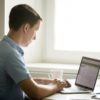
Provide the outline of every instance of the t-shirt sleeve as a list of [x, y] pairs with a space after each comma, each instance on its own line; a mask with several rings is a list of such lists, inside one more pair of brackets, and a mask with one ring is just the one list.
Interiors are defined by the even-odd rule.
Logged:
[[27, 69], [22, 56], [21, 55], [21, 54], [15, 52], [13, 53], [12, 51], [11, 55], [10, 53], [6, 61], [6, 64], [7, 62], [5, 69], [7, 73], [15, 82], [17, 84], [23, 80], [28, 79], [32, 78], [31, 77], [31, 76], [28, 69]]

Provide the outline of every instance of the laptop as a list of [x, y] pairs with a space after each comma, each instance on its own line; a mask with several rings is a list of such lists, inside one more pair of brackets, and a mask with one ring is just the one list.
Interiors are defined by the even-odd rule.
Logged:
[[71, 93], [69, 94], [76, 93], [90, 93], [94, 91], [95, 86], [99, 72], [100, 66], [100, 60], [92, 58], [86, 57], [82, 57], [82, 58], [78, 72], [76, 78], [74, 82], [74, 84], [72, 84], [72, 86], [68, 88], [65, 88], [61, 91], [59, 92], [64, 94], [67, 93]]

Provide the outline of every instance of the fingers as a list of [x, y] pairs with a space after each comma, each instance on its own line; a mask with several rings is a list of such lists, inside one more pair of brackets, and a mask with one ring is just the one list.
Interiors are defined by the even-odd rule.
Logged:
[[71, 84], [66, 80], [62, 80], [64, 81], [57, 79], [53, 79], [56, 81], [64, 82], [66, 84], [65, 87], [71, 87]]
[[65, 81], [61, 81], [61, 80], [56, 79], [54, 80], [56, 87], [57, 85], [57, 92], [61, 91], [66, 85], [66, 82]]
[[71, 85], [67, 80], [63, 80], [66, 82], [66, 87], [71, 87]]
[[66, 80], [60, 81], [62, 80], [56, 79], [54, 79], [53, 84], [55, 84], [56, 88], [56, 92], [58, 92], [62, 90], [63, 90], [64, 87], [71, 87], [71, 84]]

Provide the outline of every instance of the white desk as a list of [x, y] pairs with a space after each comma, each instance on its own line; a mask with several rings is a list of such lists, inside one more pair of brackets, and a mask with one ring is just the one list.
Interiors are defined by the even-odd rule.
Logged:
[[[44, 100], [100, 100], [100, 99], [95, 99], [91, 98], [91, 94], [63, 94], [57, 93], [53, 95], [45, 98]], [[100, 88], [100, 80], [98, 80], [96, 84], [97, 85], [95, 86]]]
[[44, 99], [45, 100], [94, 100], [92, 99], [91, 99], [91, 95], [89, 94], [56, 94], [54, 95], [53, 95]]

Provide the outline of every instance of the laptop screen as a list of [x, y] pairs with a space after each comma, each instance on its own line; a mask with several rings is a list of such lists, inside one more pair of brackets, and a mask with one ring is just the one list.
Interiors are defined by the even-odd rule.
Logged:
[[100, 67], [100, 60], [90, 58], [86, 57], [82, 57], [81, 64], [80, 62], [80, 67], [77, 75], [75, 84], [80, 86], [85, 87], [92, 90], [94, 89], [95, 85], [98, 75]]

